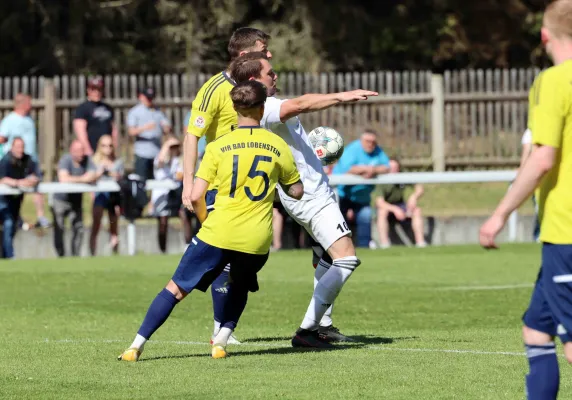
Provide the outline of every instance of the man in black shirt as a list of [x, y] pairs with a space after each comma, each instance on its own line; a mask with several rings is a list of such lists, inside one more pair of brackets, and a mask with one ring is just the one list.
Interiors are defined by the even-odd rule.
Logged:
[[79, 106], [75, 111], [73, 125], [77, 138], [84, 146], [86, 155], [93, 155], [100, 137], [107, 134], [112, 136], [115, 148], [118, 149], [118, 131], [114, 121], [114, 111], [110, 106], [102, 101], [103, 93], [103, 81], [101, 77], [97, 77], [88, 79], [87, 100]]
[[[16, 188], [33, 187], [39, 183], [41, 173], [38, 165], [29, 155], [24, 153], [24, 142], [22, 138], [16, 137], [13, 141], [12, 148], [0, 161], [0, 183]], [[13, 240], [15, 234], [21, 206], [23, 198], [23, 194], [17, 195], [0, 195], [0, 219], [3, 225], [2, 252], [2, 258], [10, 259], [14, 257]]]

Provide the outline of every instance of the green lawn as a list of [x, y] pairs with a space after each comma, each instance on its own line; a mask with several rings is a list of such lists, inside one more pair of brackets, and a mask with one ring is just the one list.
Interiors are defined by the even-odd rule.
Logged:
[[[487, 215], [492, 212], [506, 191], [508, 187], [506, 183], [490, 183], [464, 184], [435, 184], [425, 185], [425, 193], [420, 202], [420, 206], [423, 208], [425, 215], [440, 216], [456, 216], [479, 215]], [[22, 215], [25, 221], [32, 223], [36, 220], [35, 210], [32, 201], [32, 196], [26, 196], [24, 202], [22, 209]], [[91, 198], [89, 194], [85, 194], [84, 199], [85, 221], [87, 225], [91, 225]], [[532, 214], [532, 203], [527, 201], [520, 211], [525, 214]], [[51, 218], [46, 201], [46, 214], [50, 220]]]
[[[527, 365], [520, 339], [520, 317], [528, 301], [539, 260], [539, 247], [535, 245], [504, 246], [500, 251], [486, 252], [476, 247], [462, 247], [361, 251], [363, 262], [339, 296], [334, 315], [335, 323], [346, 333], [357, 338], [357, 343], [327, 352], [298, 351], [289, 347], [289, 338], [300, 323], [312, 291], [312, 271], [309, 251], [273, 253], [260, 276], [261, 290], [252, 296], [236, 334], [245, 344], [228, 347], [232, 357], [222, 360], [210, 359], [208, 341], [212, 328], [210, 295], [194, 293], [176, 308], [170, 319], [147, 346], [141, 362], [134, 364], [116, 362], [117, 355], [131, 342], [151, 300], [171, 276], [179, 257], [147, 256], [7, 262], [0, 265], [0, 397], [4, 399], [70, 399], [93, 398], [110, 399], [159, 398], [219, 399], [345, 399], [356, 398], [393, 399], [523, 399]], [[562, 363], [561, 398], [572, 398], [572, 371]]]

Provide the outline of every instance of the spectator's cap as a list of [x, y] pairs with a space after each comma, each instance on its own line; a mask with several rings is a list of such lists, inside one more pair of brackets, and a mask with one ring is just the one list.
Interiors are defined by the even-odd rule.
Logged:
[[152, 100], [155, 96], [155, 89], [152, 87], [142, 87], [144, 88], [140, 88], [138, 92], [139, 95], [144, 95], [147, 99]]
[[104, 85], [104, 81], [103, 81], [102, 77], [99, 76], [89, 77], [87, 84], [88, 88], [93, 89], [103, 89]]

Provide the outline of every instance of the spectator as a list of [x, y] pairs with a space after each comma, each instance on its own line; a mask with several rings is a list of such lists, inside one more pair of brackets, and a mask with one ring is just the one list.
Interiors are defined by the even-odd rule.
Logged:
[[138, 99], [140, 103], [129, 111], [127, 118], [128, 131], [129, 135], [135, 137], [134, 153], [135, 155], [135, 173], [144, 180], [153, 179], [154, 161], [160, 151], [163, 134], [167, 134], [171, 132], [171, 127], [170, 123], [164, 114], [152, 104], [155, 93], [153, 88], [148, 87], [139, 91]]
[[[25, 153], [25, 143], [23, 138], [18, 137], [13, 139], [11, 149], [0, 161], [0, 183], [8, 185], [12, 187], [34, 187], [38, 184], [41, 175], [38, 165], [31, 156]], [[0, 216], [3, 226], [3, 238], [2, 240], [3, 258], [10, 259], [14, 257], [13, 240], [20, 214], [20, 209], [23, 198], [23, 194], [18, 195], [0, 195]]]
[[[377, 142], [377, 133], [371, 129], [366, 129], [360, 139], [351, 143], [346, 147], [342, 156], [333, 169], [333, 174], [352, 174], [368, 179], [374, 178], [378, 175], [387, 173], [389, 169], [389, 159]], [[340, 207], [347, 219], [355, 222], [357, 229], [357, 247], [368, 247], [371, 239], [371, 194], [374, 189], [374, 185], [339, 185]]]
[[92, 156], [101, 136], [111, 133], [115, 147], [118, 148], [118, 131], [114, 119], [114, 111], [109, 105], [102, 101], [103, 93], [103, 81], [101, 77], [96, 77], [88, 79], [87, 100], [76, 109], [73, 124], [74, 131], [78, 140], [83, 144], [85, 155]]
[[[190, 219], [188, 219], [182, 206], [181, 190], [157, 189], [153, 189], [151, 198], [154, 208], [154, 214], [158, 219], [158, 241], [161, 252], [166, 253], [168, 225], [168, 218], [172, 216], [179, 215], [182, 221], [185, 234], [185, 239], [188, 244], [192, 237], [192, 233], [190, 223]], [[172, 136], [166, 139], [159, 153], [154, 161], [155, 171], [155, 179], [160, 181], [165, 180], [170, 180], [182, 182], [182, 171], [181, 150], [180, 142], [176, 137]]]
[[[53, 196], [52, 210], [54, 221], [54, 243], [57, 254], [61, 257], [65, 256], [64, 239], [65, 220], [69, 216], [71, 220], [72, 230], [71, 251], [73, 256], [79, 256], [83, 237], [83, 228], [82, 193], [58, 193]], [[69, 154], [64, 155], [60, 160], [58, 164], [58, 181], [62, 183], [95, 183], [102, 175], [104, 171], [96, 171], [96, 167], [90, 157], [86, 155], [85, 148], [83, 144], [78, 140], [74, 140], [71, 144]]]
[[[37, 150], [37, 142], [35, 122], [29, 115], [32, 108], [31, 97], [25, 94], [19, 93], [14, 97], [14, 109], [0, 123], [0, 141], [5, 149], [11, 149], [14, 139], [19, 137], [23, 140], [27, 156], [28, 154], [37, 165], [39, 161]], [[40, 193], [33, 194], [37, 218], [36, 228], [48, 228], [50, 224], [44, 213], [44, 196]]]
[[[522, 137], [521, 143], [522, 147], [522, 151], [520, 163], [519, 170], [522, 168], [529, 156], [532, 150], [532, 132], [530, 129], [526, 129]], [[537, 205], [535, 196], [533, 193], [532, 198], [534, 209], [534, 221], [533, 236], [533, 240], [537, 242], [539, 241], [540, 231], [540, 225], [538, 217], [538, 205]]]
[[[119, 198], [119, 193], [100, 192], [95, 195], [92, 212], [93, 216], [90, 238], [90, 250], [92, 255], [96, 255], [97, 241], [97, 237], [99, 232], [104, 211], [107, 210], [109, 219], [110, 242], [109, 243], [113, 252], [117, 253], [119, 241], [118, 238]], [[116, 157], [111, 135], [105, 135], [100, 138], [97, 149], [93, 157], [93, 162], [98, 172], [102, 174], [101, 180], [110, 180], [119, 181], [124, 173], [124, 162]]]
[[[390, 247], [389, 232], [389, 218], [392, 214], [397, 221], [403, 221], [410, 217], [416, 245], [416, 247], [422, 248], [426, 246], [424, 235], [424, 226], [421, 208], [418, 205], [418, 201], [424, 193], [423, 185], [418, 184], [414, 185], [414, 193], [405, 201], [405, 188], [412, 185], [396, 184], [381, 185], [382, 196], [376, 198], [377, 216], [377, 225], [380, 243], [381, 248], [385, 249]], [[400, 167], [398, 160], [392, 159], [390, 162], [390, 173], [400, 173]]]

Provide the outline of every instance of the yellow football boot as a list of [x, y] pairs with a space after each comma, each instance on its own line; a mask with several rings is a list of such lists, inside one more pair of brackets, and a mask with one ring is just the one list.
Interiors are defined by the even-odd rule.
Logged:
[[214, 359], [218, 359], [225, 358], [229, 355], [226, 351], [225, 347], [219, 344], [214, 344], [212, 347], [212, 358]]
[[141, 354], [141, 351], [135, 348], [130, 348], [125, 351], [119, 356], [118, 355], [118, 360], [121, 361], [137, 362]]

